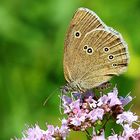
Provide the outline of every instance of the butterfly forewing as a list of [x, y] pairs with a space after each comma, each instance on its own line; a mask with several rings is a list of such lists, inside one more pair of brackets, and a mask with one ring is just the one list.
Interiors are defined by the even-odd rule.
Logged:
[[[64, 46], [65, 46], [64, 49], [64, 74], [67, 81], [71, 81], [72, 80], [72, 76], [71, 73], [73, 73], [73, 65], [75, 62], [75, 56], [73, 55], [80, 43], [87, 33], [88, 32], [94, 29], [101, 28], [105, 28], [105, 25], [95, 13], [90, 10], [89, 10], [85, 8], [79, 8], [74, 15], [72, 19], [67, 32], [65, 41]], [[79, 33], [79, 37], [76, 37], [76, 33]]]

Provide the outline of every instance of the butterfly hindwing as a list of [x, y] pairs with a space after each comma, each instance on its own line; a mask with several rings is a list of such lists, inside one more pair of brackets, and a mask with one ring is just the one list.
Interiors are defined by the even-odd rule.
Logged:
[[[82, 69], [76, 69], [76, 67], [72, 67], [76, 73], [75, 74], [76, 80], [77, 78], [79, 82], [80, 81], [82, 87], [84, 87], [88, 89], [90, 86], [90, 88], [98, 86], [103, 83], [109, 80], [112, 76], [121, 74], [123, 72], [127, 69], [128, 61], [129, 57], [126, 43], [124, 41], [121, 35], [115, 31], [105, 28], [107, 29], [97, 29], [90, 32], [86, 34], [86, 35], [82, 41], [78, 48], [78, 59], [75, 60], [75, 64], [74, 65]], [[92, 53], [88, 52], [88, 48], [92, 50]], [[86, 47], [85, 51], [84, 49], [85, 45]]]

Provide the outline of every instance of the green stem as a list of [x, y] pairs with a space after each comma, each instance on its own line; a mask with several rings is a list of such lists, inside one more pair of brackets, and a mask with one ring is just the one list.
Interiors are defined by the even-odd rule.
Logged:
[[87, 129], [85, 131], [88, 138], [89, 139], [91, 139], [92, 138], [90, 134]]
[[106, 130], [105, 129], [106, 125], [109, 120], [111, 115], [109, 114], [106, 121], [105, 122], [102, 127], [102, 129]]

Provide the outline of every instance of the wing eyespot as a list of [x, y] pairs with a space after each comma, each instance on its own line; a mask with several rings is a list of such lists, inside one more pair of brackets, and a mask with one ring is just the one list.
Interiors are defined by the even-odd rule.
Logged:
[[114, 56], [112, 54], [108, 56], [109, 61], [110, 60], [113, 60], [114, 58]]
[[112, 67], [116, 68], [118, 66], [116, 65], [118, 64], [114, 63], [113, 62]]
[[109, 52], [109, 48], [108, 47], [104, 47], [103, 50], [105, 52]]
[[76, 38], [80, 38], [81, 34], [80, 31], [76, 31], [74, 34], [74, 35]]
[[87, 54], [91, 55], [93, 52], [93, 48], [92, 47], [88, 47], [86, 51], [87, 53]]
[[84, 52], [85, 51], [88, 49], [88, 45], [85, 45], [83, 48]]

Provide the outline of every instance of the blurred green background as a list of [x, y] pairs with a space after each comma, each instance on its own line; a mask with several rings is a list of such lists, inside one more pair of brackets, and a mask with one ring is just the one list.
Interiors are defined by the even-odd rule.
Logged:
[[[62, 63], [63, 59], [63, 47], [65, 34], [69, 23], [75, 10], [79, 7], [86, 7], [96, 12], [107, 25], [112, 27], [120, 32], [123, 36], [128, 44], [131, 59], [127, 73], [113, 79], [117, 84], [121, 95], [125, 95], [131, 91], [132, 95], [136, 97], [133, 102], [134, 106], [131, 109], [139, 115], [140, 115], [140, 108], [139, 110], [140, 102], [139, 96], [140, 88], [140, 0], [119, 0], [115, 1], [109, 0], [38, 0], [0, 0], [0, 93], [0, 119], [1, 129], [0, 140], [6, 140], [15, 137], [13, 136], [21, 137], [21, 133], [25, 128], [25, 124], [32, 125], [36, 123], [40, 125], [45, 130], [45, 123], [56, 125], [60, 124], [59, 118], [63, 118], [62, 117], [59, 111], [59, 87], [65, 84], [65, 80], [63, 74], [63, 67]], [[83, 133], [76, 133], [74, 132], [70, 134], [69, 140], [80, 139], [82, 140], [87, 139]], [[46, 99], [51, 93], [52, 95], [44, 106], [43, 105]]]

